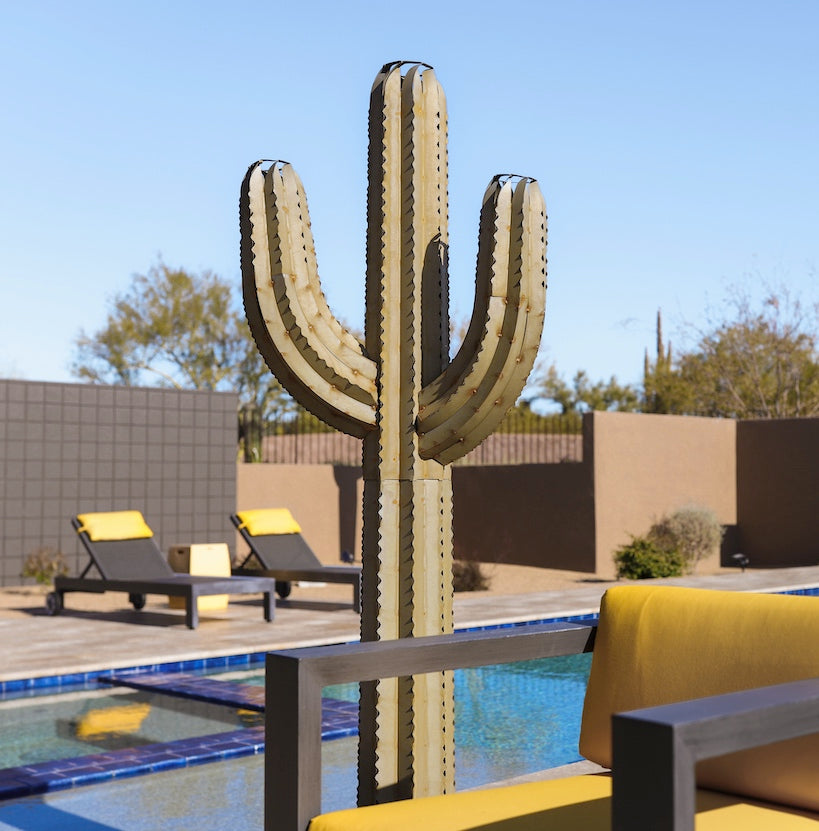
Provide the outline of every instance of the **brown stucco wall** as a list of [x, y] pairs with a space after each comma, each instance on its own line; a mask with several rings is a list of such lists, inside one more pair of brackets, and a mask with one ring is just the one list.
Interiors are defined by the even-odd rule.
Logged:
[[593, 486], [588, 465], [581, 463], [543, 465], [453, 467], [454, 556], [464, 559], [593, 572], [595, 567]]
[[[360, 495], [357, 499], [360, 469], [329, 465], [241, 464], [237, 464], [237, 510], [270, 507], [287, 507], [302, 527], [303, 536], [321, 561], [326, 564], [339, 564], [342, 550], [354, 551], [360, 536]], [[238, 552], [247, 552], [246, 545], [237, 538]]]
[[701, 505], [713, 509], [723, 525], [734, 525], [737, 521], [736, 476], [736, 423], [730, 420], [660, 415], [596, 412], [586, 416], [587, 446], [593, 446], [595, 496], [596, 571], [599, 576], [614, 576], [612, 556], [617, 547], [627, 542], [630, 534], [641, 535], [662, 515], [689, 504]]
[[[455, 554], [461, 558], [581, 571], [613, 577], [612, 553], [632, 535], [644, 534], [657, 518], [686, 504], [699, 504], [713, 509], [722, 523], [738, 531], [730, 537], [758, 568], [819, 563], [819, 536], [815, 532], [815, 516], [819, 499], [819, 419], [778, 422], [741, 422], [704, 418], [598, 412], [585, 416], [582, 463], [505, 466], [457, 466], [453, 468]], [[337, 563], [341, 549], [361, 554], [361, 473], [357, 468], [322, 465], [239, 465], [237, 480], [238, 507], [288, 506], [303, 526], [305, 536], [324, 563]], [[715, 558], [700, 570], [719, 565]]]
[[[453, 468], [454, 509], [454, 542], [456, 556], [490, 562], [502, 562], [583, 571], [594, 571], [593, 502], [589, 468], [579, 463], [481, 467], [466, 466]], [[324, 465], [238, 464], [237, 471], [237, 508], [288, 507], [301, 525], [306, 539], [323, 563], [338, 563], [341, 549], [351, 551], [361, 560], [361, 472], [358, 468]], [[247, 549], [237, 541], [239, 552]]]
[[819, 510], [819, 419], [790, 419], [773, 421], [746, 421], [738, 423], [737, 442], [737, 489], [740, 550], [750, 558], [752, 567], [815, 565], [819, 562], [819, 534], [817, 530], [817, 514]]

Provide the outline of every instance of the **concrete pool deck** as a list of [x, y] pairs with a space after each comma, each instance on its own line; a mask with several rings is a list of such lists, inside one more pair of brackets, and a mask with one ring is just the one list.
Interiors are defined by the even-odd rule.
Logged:
[[[166, 599], [152, 595], [143, 611], [132, 610], [124, 594], [67, 594], [65, 612], [54, 618], [45, 613], [45, 592], [33, 587], [0, 588], [0, 682], [256, 652], [358, 639], [359, 619], [352, 609], [349, 586], [297, 587], [289, 599], [277, 602], [275, 621], [265, 624], [261, 611], [261, 599], [235, 598], [224, 612], [202, 613], [197, 630], [186, 629], [183, 612], [169, 609]], [[572, 583], [558, 590], [517, 593], [490, 592], [458, 593], [455, 597], [455, 621], [458, 628], [595, 612], [606, 588], [616, 584], [575, 575]], [[797, 568], [722, 572], [718, 574], [651, 581], [658, 583], [743, 591], [780, 591], [819, 586], [819, 566]]]

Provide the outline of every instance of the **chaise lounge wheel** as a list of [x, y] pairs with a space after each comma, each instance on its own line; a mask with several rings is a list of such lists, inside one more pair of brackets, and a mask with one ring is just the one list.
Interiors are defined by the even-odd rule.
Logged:
[[290, 595], [292, 587], [291, 582], [286, 581], [282, 581], [276, 580], [275, 585], [276, 592], [280, 598], [285, 599]]
[[46, 596], [45, 602], [47, 614], [51, 616], [59, 614], [63, 608], [63, 600], [61, 595], [56, 592], [49, 592]]
[[143, 609], [146, 603], [146, 595], [138, 593], [129, 593], [129, 601], [132, 605], [135, 610], [139, 610]]

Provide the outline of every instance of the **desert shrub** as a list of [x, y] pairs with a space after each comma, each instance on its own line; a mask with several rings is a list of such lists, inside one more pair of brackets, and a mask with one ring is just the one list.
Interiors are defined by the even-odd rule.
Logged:
[[453, 583], [455, 592], [462, 592], [488, 590], [490, 583], [490, 579], [483, 573], [480, 562], [461, 560], [454, 560], [452, 569], [453, 573]]
[[28, 554], [25, 559], [21, 576], [35, 579], [38, 584], [49, 585], [53, 580], [55, 576], [68, 574], [68, 565], [62, 553], [52, 547], [41, 547]]
[[681, 554], [675, 549], [666, 549], [661, 547], [654, 541], [646, 537], [632, 537], [631, 542], [618, 548], [614, 555], [618, 578], [635, 579], [642, 579], [679, 576], [683, 573], [684, 560]]
[[648, 533], [648, 538], [664, 550], [675, 550], [683, 556], [685, 572], [693, 572], [700, 560], [717, 550], [722, 540], [723, 529], [714, 512], [708, 508], [692, 505], [681, 508], [669, 515], [663, 517], [652, 525]]

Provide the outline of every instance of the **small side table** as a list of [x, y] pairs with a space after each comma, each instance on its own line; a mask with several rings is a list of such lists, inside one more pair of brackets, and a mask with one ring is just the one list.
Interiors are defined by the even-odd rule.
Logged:
[[[176, 545], [169, 548], [168, 555], [168, 563], [174, 571], [193, 575], [230, 577], [231, 573], [230, 555], [227, 544], [223, 543]], [[213, 595], [198, 598], [198, 609], [200, 613], [206, 611], [220, 611], [227, 608], [229, 595]], [[184, 598], [168, 597], [170, 608], [185, 609]]]

